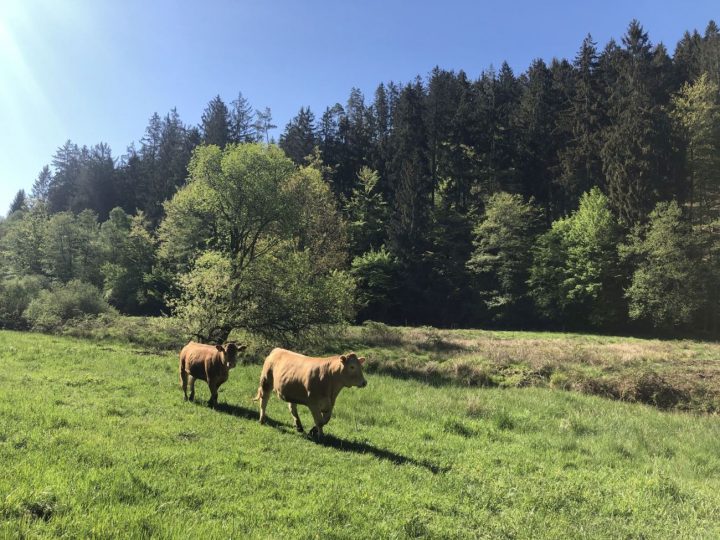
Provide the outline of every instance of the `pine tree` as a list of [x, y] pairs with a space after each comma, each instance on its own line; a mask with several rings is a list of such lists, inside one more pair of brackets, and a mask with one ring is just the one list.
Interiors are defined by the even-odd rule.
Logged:
[[48, 165], [45, 165], [38, 175], [37, 178], [33, 184], [31, 194], [32, 199], [39, 201], [47, 202], [49, 192], [52, 182], [52, 174]]
[[255, 115], [251, 106], [246, 98], [239, 91], [237, 99], [232, 102], [232, 107], [230, 112], [229, 137], [229, 141], [237, 143], [248, 143], [257, 142], [257, 132], [255, 129]]
[[700, 52], [702, 39], [699, 33], [695, 30], [692, 34], [686, 31], [676, 47], [673, 57], [673, 62], [675, 69], [677, 79], [681, 82], [692, 82], [701, 74], [700, 61]]
[[313, 149], [317, 143], [315, 123], [315, 118], [309, 107], [301, 107], [299, 113], [286, 125], [285, 132], [280, 136], [279, 145], [287, 156], [291, 158], [296, 164], [301, 164], [305, 163], [306, 159], [313, 151]]
[[79, 175], [82, 158], [82, 153], [77, 145], [68, 140], [64, 145], [58, 148], [52, 159], [52, 164], [54, 171], [48, 191], [48, 199], [49, 211], [53, 213], [66, 210], [70, 208], [70, 203], [77, 187], [77, 179]]
[[602, 171], [600, 153], [602, 119], [600, 82], [598, 78], [598, 59], [596, 46], [589, 34], [584, 40], [574, 62], [574, 91], [569, 100], [569, 107], [565, 117], [571, 137], [569, 143], [561, 152], [560, 174], [558, 182], [563, 191], [565, 211], [576, 207], [581, 194], [593, 187], [602, 184]]
[[715, 22], [712, 19], [707, 26], [700, 46], [699, 61], [699, 71], [702, 73], [707, 73], [711, 80], [715, 85], [720, 86], [720, 30]]
[[256, 119], [255, 126], [256, 137], [258, 141], [265, 139], [266, 144], [270, 144], [269, 131], [278, 127], [272, 123], [272, 115], [270, 107], [266, 107], [264, 111], [256, 110], [255, 115]]
[[669, 182], [670, 167], [669, 162], [674, 158], [669, 130], [669, 123], [660, 101], [666, 99], [653, 67], [653, 51], [647, 35], [638, 21], [632, 21], [623, 40], [624, 47], [618, 59], [618, 79], [611, 91], [609, 99], [609, 125], [604, 134], [604, 143], [601, 153], [608, 195], [614, 210], [624, 225], [631, 225], [643, 221], [656, 201], [666, 193]]
[[223, 148], [230, 140], [230, 113], [226, 105], [218, 94], [208, 104], [202, 115], [201, 122], [201, 128], [204, 144], [213, 144]]
[[720, 90], [707, 74], [703, 73], [693, 84], [686, 84], [673, 99], [673, 119], [686, 148], [686, 155], [689, 193], [688, 202], [691, 221], [698, 224], [708, 224], [720, 217], [720, 97]]
[[557, 132], [557, 113], [552, 94], [552, 80], [550, 71], [542, 60], [536, 60], [531, 65], [523, 79], [522, 94], [512, 119], [516, 136], [518, 176], [522, 191], [526, 198], [534, 198], [549, 222], [553, 203], [552, 188], [553, 175], [557, 153], [555, 133]]
[[16, 194], [9, 208], [8, 215], [21, 210], [26, 210], [28, 206], [27, 203], [27, 198], [24, 190], [20, 189]]

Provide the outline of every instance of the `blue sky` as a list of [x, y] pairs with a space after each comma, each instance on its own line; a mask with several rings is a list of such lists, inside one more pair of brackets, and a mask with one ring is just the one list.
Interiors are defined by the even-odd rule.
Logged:
[[255, 108], [271, 107], [275, 123], [282, 128], [301, 106], [310, 106], [317, 115], [334, 102], [344, 103], [353, 85], [361, 89], [369, 99], [380, 80], [408, 81], [416, 75], [425, 75], [436, 65], [449, 69], [464, 69], [472, 78], [491, 65], [499, 66], [505, 59], [518, 74], [535, 58], [573, 57], [588, 31], [602, 47], [612, 37], [620, 39], [632, 17], [640, 19], [654, 44], [663, 41], [671, 52], [686, 29], [703, 31], [709, 19], [720, 19], [720, 6], [717, 1], [668, 2], [654, 1], [512, 1], [497, 2], [447, 0], [440, 2], [386, 0], [344, 1], [282, 0], [247, 1], [91, 0], [0, 0], [0, 215], [4, 214], [18, 188], [29, 190], [39, 170], [66, 139], [89, 145], [102, 141], [111, 145], [114, 155], [121, 155], [130, 142], [139, 140], [153, 111], [163, 114], [175, 106], [185, 123], [198, 123], [205, 104], [218, 93], [229, 104], [240, 90]]

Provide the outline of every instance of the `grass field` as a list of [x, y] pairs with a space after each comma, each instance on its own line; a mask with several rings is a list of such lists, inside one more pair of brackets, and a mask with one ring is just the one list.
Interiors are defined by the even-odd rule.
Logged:
[[[286, 405], [273, 397], [269, 407], [270, 425], [259, 426], [253, 397], [260, 368], [256, 363], [237, 367], [220, 393], [220, 410], [184, 402], [178, 385], [176, 356], [170, 353], [148, 354], [124, 345], [25, 333], [0, 332], [0, 517], [0, 537], [133, 538], [553, 538], [720, 538], [720, 421], [717, 417], [664, 412], [651, 407], [545, 388], [466, 388], [380, 374], [368, 375], [369, 387], [343, 391], [322, 445], [294, 432]], [[198, 381], [198, 398], [208, 399], [207, 387]], [[311, 425], [308, 410], [299, 408], [304, 424]]]

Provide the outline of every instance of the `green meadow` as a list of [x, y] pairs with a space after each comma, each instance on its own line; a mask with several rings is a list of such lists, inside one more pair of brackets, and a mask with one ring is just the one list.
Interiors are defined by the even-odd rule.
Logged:
[[[269, 406], [270, 425], [259, 426], [254, 396], [263, 352], [258, 346], [221, 389], [217, 411], [204, 405], [210, 394], [202, 381], [197, 382], [198, 403], [184, 402], [178, 382], [176, 354], [129, 343], [0, 331], [0, 537], [15, 538], [633, 538], [720, 538], [720, 421], [716, 415], [661, 410], [656, 406], [581, 393], [581, 367], [561, 370], [567, 360], [553, 348], [572, 336], [448, 334], [443, 339], [468, 350], [443, 345], [432, 332], [425, 336], [367, 335], [368, 388], [343, 390], [322, 443], [294, 432], [287, 406], [273, 396]], [[662, 366], [675, 356], [658, 343], [606, 338], [595, 340], [634, 370], [647, 361], [666, 380], [672, 376]], [[511, 376], [544, 357], [566, 375], [565, 384], [514, 384]], [[466, 363], [483, 366], [493, 384], [467, 384], [458, 368], [444, 368], [459, 357], [476, 355]], [[568, 345], [588, 373], [601, 372], [607, 362], [593, 362], [591, 337], [586, 345]], [[701, 364], [714, 365], [712, 346], [687, 342], [675, 345]], [[635, 363], [627, 347], [646, 347], [658, 354], [642, 353]], [[485, 354], [471, 340], [497, 339]], [[363, 332], [357, 329], [345, 343], [362, 346]], [[304, 425], [311, 426], [309, 411], [299, 408]], [[525, 358], [525, 364], [501, 363], [506, 358]], [[517, 341], [532, 340], [522, 355]]]

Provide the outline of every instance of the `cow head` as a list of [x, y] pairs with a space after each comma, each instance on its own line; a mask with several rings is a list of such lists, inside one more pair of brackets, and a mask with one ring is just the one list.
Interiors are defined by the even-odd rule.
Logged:
[[340, 356], [340, 361], [342, 365], [342, 374], [344, 385], [349, 387], [352, 386], [356, 386], [361, 388], [366, 386], [367, 382], [363, 375], [362, 366], [365, 361], [365, 357], [359, 357], [353, 352]]
[[246, 349], [246, 345], [242, 345], [238, 346], [235, 342], [231, 342], [224, 345], [216, 345], [216, 349], [223, 355], [223, 363], [230, 369], [235, 367], [237, 363], [237, 357], [238, 353], [243, 351]]

